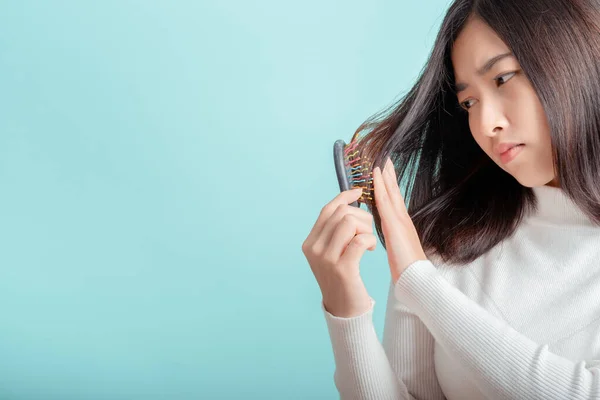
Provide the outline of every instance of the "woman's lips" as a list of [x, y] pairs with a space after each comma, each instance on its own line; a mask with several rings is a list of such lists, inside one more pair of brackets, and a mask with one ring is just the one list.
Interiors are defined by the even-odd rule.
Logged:
[[506, 164], [513, 160], [519, 153], [523, 150], [524, 144], [520, 144], [506, 151], [500, 155], [500, 159], [503, 164]]

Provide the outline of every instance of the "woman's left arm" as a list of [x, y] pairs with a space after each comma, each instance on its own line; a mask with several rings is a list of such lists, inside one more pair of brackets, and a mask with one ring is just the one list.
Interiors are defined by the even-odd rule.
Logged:
[[492, 315], [447, 281], [424, 254], [418, 235], [408, 213], [399, 189], [393, 165], [388, 158], [383, 173], [376, 167], [373, 172], [376, 204], [380, 215], [395, 297], [418, 316], [438, 343], [457, 359], [473, 376], [476, 385], [487, 397], [495, 399], [573, 399], [577, 400], [600, 399], [600, 369], [586, 366], [586, 361], [575, 362], [549, 352], [547, 344], [540, 345], [518, 332], [505, 322]]
[[439, 344], [472, 374], [476, 385], [487, 397], [498, 399], [600, 399], [600, 368], [586, 366], [586, 361], [575, 362], [550, 352], [547, 344], [540, 345], [518, 332], [505, 322], [495, 317], [447, 281], [429, 260], [418, 260], [405, 269], [394, 287], [395, 297], [417, 314]]

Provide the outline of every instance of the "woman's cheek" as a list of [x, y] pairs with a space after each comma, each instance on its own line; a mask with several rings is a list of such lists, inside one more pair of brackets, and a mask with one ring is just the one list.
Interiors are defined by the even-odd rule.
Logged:
[[471, 113], [469, 117], [469, 125], [471, 133], [474, 139], [479, 146], [489, 157], [493, 159], [493, 152], [491, 146], [491, 142], [488, 137], [483, 137], [485, 136], [478, 133], [477, 126], [478, 126], [475, 113]]

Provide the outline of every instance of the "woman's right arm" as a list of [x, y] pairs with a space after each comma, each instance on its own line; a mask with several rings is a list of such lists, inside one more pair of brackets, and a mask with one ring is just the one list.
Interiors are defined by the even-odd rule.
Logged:
[[[434, 379], [432, 338], [416, 316], [396, 306], [394, 292], [390, 292], [388, 311], [391, 337], [385, 349], [377, 337], [372, 320], [374, 301], [368, 294], [360, 276], [360, 261], [365, 251], [375, 249], [378, 240], [373, 233], [373, 216], [365, 210], [348, 205], [362, 196], [362, 188], [342, 192], [323, 207], [312, 229], [302, 245], [302, 250], [322, 292], [323, 298], [321, 305], [325, 315], [333, 348], [336, 367], [334, 380], [342, 399], [371, 399], [375, 400], [420, 399], [443, 399], [443, 395]], [[428, 392], [420, 389], [432, 381], [434, 385]], [[426, 397], [418, 397], [424, 392]]]
[[329, 313], [322, 302], [321, 307], [324, 313], [333, 349], [335, 363], [334, 382], [342, 400], [351, 399], [396, 400], [400, 399], [421, 400], [429, 399], [441, 400], [445, 399], [436, 377], [433, 357], [434, 339], [420, 319], [396, 299], [391, 286], [388, 297], [382, 344], [377, 336], [372, 319], [375, 302], [371, 297], [371, 308], [362, 314], [348, 318], [341, 318]]

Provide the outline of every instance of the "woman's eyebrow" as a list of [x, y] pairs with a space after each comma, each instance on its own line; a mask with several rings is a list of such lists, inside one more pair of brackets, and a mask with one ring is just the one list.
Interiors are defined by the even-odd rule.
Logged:
[[[501, 54], [497, 55], [489, 59], [482, 67], [477, 70], [477, 75], [481, 76], [485, 74], [498, 62], [504, 58], [511, 56], [513, 56], [512, 52], [508, 52]], [[462, 91], [468, 88], [468, 84], [462, 83], [456, 83], [456, 92], [457, 94]]]

